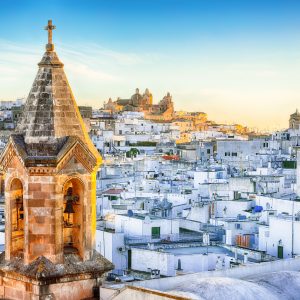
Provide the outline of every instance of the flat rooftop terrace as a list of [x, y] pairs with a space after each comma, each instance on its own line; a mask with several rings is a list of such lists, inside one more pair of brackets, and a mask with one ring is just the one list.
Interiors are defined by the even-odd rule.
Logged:
[[[173, 254], [175, 256], [189, 255], [200, 254], [204, 255], [208, 253], [209, 254], [224, 254], [228, 256], [234, 258], [236, 254], [232, 251], [224, 247], [220, 246], [194, 246], [190, 247], [186, 246], [187, 247], [162, 247], [164, 248], [158, 247], [159, 248], [152, 249], [152, 251], [156, 251]], [[260, 261], [251, 257], [248, 257], [248, 262], [255, 263], [261, 262]], [[243, 261], [244, 256], [240, 253], [238, 253], [236, 258], [240, 261]], [[144, 246], [137, 246], [133, 248], [141, 248], [146, 250], [150, 250], [150, 249]], [[241, 249], [245, 252], [252, 251], [254, 250], [246, 249]]]

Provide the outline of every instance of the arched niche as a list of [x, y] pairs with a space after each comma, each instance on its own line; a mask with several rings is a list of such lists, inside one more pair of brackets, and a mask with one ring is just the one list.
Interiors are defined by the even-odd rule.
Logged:
[[17, 257], [23, 257], [24, 247], [24, 214], [23, 191], [23, 185], [20, 179], [14, 178], [11, 182], [9, 187], [10, 211], [10, 220], [11, 232], [10, 247], [11, 255]]
[[82, 182], [77, 178], [70, 179], [64, 184], [63, 189], [64, 200], [63, 201], [63, 232], [64, 254], [77, 254], [82, 258], [83, 250], [83, 208], [84, 190], [84, 186]]

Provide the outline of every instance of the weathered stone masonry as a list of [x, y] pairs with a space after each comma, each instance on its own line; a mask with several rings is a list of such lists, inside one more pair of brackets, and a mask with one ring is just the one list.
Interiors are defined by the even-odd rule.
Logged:
[[52, 41], [52, 21], [47, 27], [49, 38], [45, 53], [40, 63], [38, 72], [26, 102], [22, 119], [16, 130], [16, 134], [12, 135], [0, 159], [1, 170], [5, 181], [6, 241], [5, 252], [0, 258], [0, 297], [12, 299], [81, 299], [93, 296], [93, 288], [99, 286], [99, 278], [107, 271], [113, 268], [112, 264], [94, 251], [94, 243], [96, 222], [95, 201], [96, 172], [101, 162], [101, 157], [93, 145], [86, 131], [75, 100], [63, 69], [63, 65], [56, 55]]

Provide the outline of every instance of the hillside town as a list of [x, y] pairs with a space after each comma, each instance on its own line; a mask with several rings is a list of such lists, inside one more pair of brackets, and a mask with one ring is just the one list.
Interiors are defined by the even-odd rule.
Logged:
[[[1, 95], [0, 108], [0, 299], [24, 300], [229, 300], [299, 299], [300, 283], [300, 158], [300, 113], [297, 109], [286, 116], [286, 128], [270, 132], [255, 131], [244, 124], [216, 122], [204, 111], [195, 111], [193, 105], [186, 110], [179, 110], [178, 94], [167, 91], [160, 95], [154, 95], [149, 87], [129, 87], [124, 77], [119, 91], [129, 88], [126, 94], [103, 99], [99, 90], [99, 101], [89, 101], [88, 94], [80, 94], [80, 102], [89, 104], [80, 107], [65, 73], [64, 65], [56, 51], [52, 35], [56, 26], [49, 19], [46, 25], [47, 42], [40, 60], [32, 68], [36, 73], [27, 97], [13, 100]], [[132, 53], [119, 53], [94, 44], [73, 43], [67, 37], [64, 42], [59, 42], [66, 65], [71, 65], [70, 71], [87, 77], [87, 81], [77, 86], [79, 91], [89, 80], [105, 79], [110, 93], [117, 77], [98, 73], [96, 60], [103, 69], [113, 59], [128, 72], [143, 59]], [[244, 73], [245, 65], [259, 78], [279, 75], [265, 67], [259, 72], [234, 59], [227, 67], [220, 63], [224, 78], [232, 73]], [[91, 31], [95, 26], [86, 19], [79, 25], [67, 20], [65, 26], [76, 30], [78, 37], [84, 33], [79, 30], [88, 24]], [[32, 48], [22, 60], [35, 57], [34, 43], [29, 43]], [[105, 20], [111, 30], [119, 17]], [[190, 73], [188, 68], [181, 73], [183, 86], [189, 81], [184, 73]], [[20, 62], [4, 70], [13, 75]], [[20, 50], [13, 42], [10, 46], [22, 54], [26, 38]], [[154, 67], [156, 80], [163, 80], [165, 72], [159, 79], [157, 65]], [[166, 63], [173, 66], [179, 58], [174, 58]], [[145, 54], [145, 61], [159, 57]], [[6, 48], [8, 60], [14, 61], [17, 55], [10, 56]], [[189, 63], [197, 70], [193, 57]], [[213, 64], [216, 57], [214, 53], [209, 63]], [[143, 45], [142, 40], [135, 39], [136, 44]], [[72, 12], [70, 19], [78, 19]], [[23, 70], [31, 74], [26, 65]], [[86, 62], [93, 54], [94, 60]], [[89, 9], [88, 18], [93, 15]], [[248, 82], [246, 74], [243, 80]]]
[[[300, 115], [298, 110], [290, 116], [288, 129], [268, 134], [253, 133], [240, 124], [218, 124], [209, 120], [205, 112], [187, 112], [175, 110], [175, 102], [169, 92], [156, 106], [148, 89], [142, 95], [138, 88], [129, 99], [107, 100], [100, 109], [84, 106], [78, 107], [92, 142], [104, 160], [96, 175], [96, 210], [97, 220], [95, 249], [115, 267], [108, 273], [102, 293], [118, 290], [120, 294], [116, 299], [123, 299], [135, 281], [140, 288], [141, 282], [147, 284], [152, 279], [169, 278], [211, 271], [244, 270], [245, 266], [259, 266], [263, 263], [274, 264], [282, 259], [295, 258], [300, 254], [299, 236], [300, 232], [300, 157], [299, 153]], [[1, 101], [1, 147], [3, 150], [21, 117], [25, 105], [21, 98], [15, 101]], [[178, 290], [174, 287], [176, 296], [192, 293], [189, 289]], [[2, 224], [2, 245], [4, 249], [4, 228]], [[5, 219], [4, 205], [2, 205], [2, 223]]]

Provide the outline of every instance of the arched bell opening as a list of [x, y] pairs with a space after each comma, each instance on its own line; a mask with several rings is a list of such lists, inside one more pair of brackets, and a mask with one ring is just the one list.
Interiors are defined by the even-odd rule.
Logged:
[[64, 254], [77, 254], [82, 257], [83, 247], [82, 227], [83, 213], [83, 203], [84, 187], [81, 181], [75, 178], [73, 178], [66, 182], [63, 189], [64, 196], [63, 213], [63, 232]]
[[10, 248], [11, 256], [18, 257], [23, 257], [24, 247], [24, 216], [23, 193], [23, 184], [19, 179], [15, 178], [11, 182], [9, 191], [11, 224], [11, 235]]

